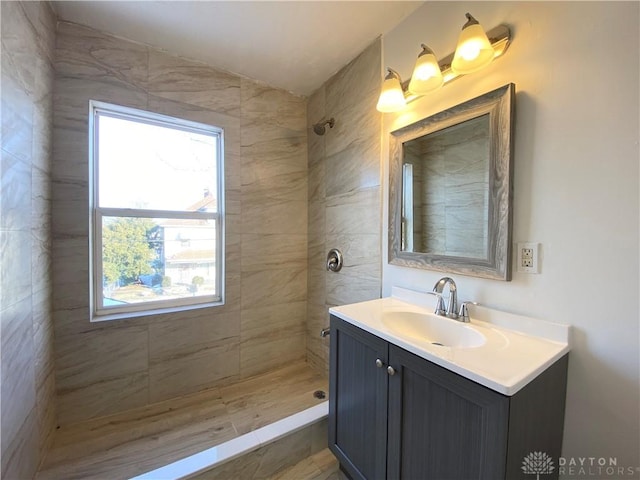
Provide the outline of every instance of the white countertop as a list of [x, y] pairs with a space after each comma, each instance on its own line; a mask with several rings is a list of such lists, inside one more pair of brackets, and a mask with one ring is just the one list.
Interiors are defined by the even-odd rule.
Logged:
[[[330, 308], [330, 313], [346, 321], [440, 366], [507, 396], [512, 396], [570, 350], [569, 340], [570, 330], [569, 326], [502, 312], [481, 307], [470, 306], [471, 322], [458, 326], [474, 330], [487, 340], [481, 346], [461, 348], [433, 345], [429, 340], [393, 333], [383, 321], [383, 315], [393, 312], [410, 312], [432, 314], [435, 297], [422, 293], [394, 287], [391, 297]], [[456, 320], [442, 318], [446, 321], [460, 323]]]

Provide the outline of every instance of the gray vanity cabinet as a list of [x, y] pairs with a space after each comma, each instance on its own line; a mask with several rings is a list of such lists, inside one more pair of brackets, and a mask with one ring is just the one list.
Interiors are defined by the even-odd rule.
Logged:
[[[532, 452], [544, 452], [556, 460], [560, 455], [564, 414], [567, 356], [563, 357], [513, 397], [505, 396], [432, 363], [350, 324], [332, 315], [331, 324], [329, 422], [329, 447], [339, 460], [344, 471], [353, 479], [381, 480], [386, 479], [420, 480], [475, 479], [531, 479], [522, 469], [524, 457]], [[557, 468], [544, 478], [557, 478]]]

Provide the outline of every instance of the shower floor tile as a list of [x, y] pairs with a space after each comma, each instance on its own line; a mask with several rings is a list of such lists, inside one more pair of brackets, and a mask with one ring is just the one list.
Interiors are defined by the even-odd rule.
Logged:
[[86, 421], [57, 430], [53, 445], [37, 475], [37, 480], [62, 479], [126, 479], [219, 444], [325, 401], [313, 397], [313, 391], [328, 390], [328, 380], [304, 364], [284, 368], [244, 380], [232, 385], [211, 389], [195, 394], [112, 415]]

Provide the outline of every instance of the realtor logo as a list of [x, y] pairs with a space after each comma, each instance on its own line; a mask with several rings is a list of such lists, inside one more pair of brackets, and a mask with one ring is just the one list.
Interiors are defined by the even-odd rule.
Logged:
[[554, 470], [553, 460], [549, 455], [544, 452], [530, 452], [523, 460], [522, 471], [526, 474], [536, 475], [536, 480], [540, 480], [540, 475], [551, 474]]

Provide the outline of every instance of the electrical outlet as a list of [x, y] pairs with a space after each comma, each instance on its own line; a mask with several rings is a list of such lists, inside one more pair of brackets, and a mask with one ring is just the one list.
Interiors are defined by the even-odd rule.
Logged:
[[533, 243], [527, 242], [525, 243], [518, 243], [517, 246], [516, 271], [522, 273], [530, 273], [539, 274], [539, 261], [540, 243]]

